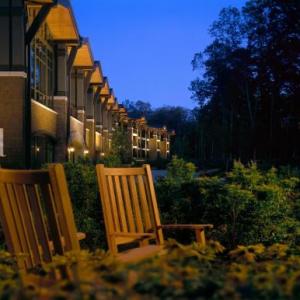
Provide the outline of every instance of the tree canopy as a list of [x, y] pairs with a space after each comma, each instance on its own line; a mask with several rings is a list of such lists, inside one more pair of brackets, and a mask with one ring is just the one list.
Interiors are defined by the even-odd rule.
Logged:
[[247, 161], [252, 159], [276, 162], [284, 162], [299, 161], [300, 155], [299, 129], [300, 119], [300, 5], [300, 1], [266, 0], [249, 0], [241, 10], [231, 7], [222, 9], [218, 19], [212, 25], [209, 31], [213, 40], [203, 52], [196, 53], [192, 62], [193, 68], [202, 74], [192, 82], [190, 88], [192, 96], [200, 106], [198, 119], [201, 160], [218, 160], [227, 161], [236, 158]]

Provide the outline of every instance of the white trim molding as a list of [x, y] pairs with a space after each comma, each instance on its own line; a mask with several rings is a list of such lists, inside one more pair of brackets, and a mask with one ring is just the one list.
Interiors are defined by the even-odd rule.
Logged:
[[5, 157], [4, 152], [4, 129], [2, 128], [0, 128], [0, 157]]
[[58, 113], [50, 108], [39, 102], [33, 99], [31, 99], [32, 104], [38, 105], [39, 106], [46, 110], [50, 111], [50, 112], [55, 114], [58, 115]]
[[[95, 123], [95, 119], [86, 119], [87, 122], [90, 122]], [[99, 126], [100, 126], [100, 125], [99, 124]]]
[[27, 73], [23, 72], [13, 71], [0, 71], [0, 77], [11, 77], [22, 78], [26, 79], [27, 77]]
[[53, 100], [58, 101], [63, 101], [68, 102], [68, 97], [66, 96], [53, 96]]

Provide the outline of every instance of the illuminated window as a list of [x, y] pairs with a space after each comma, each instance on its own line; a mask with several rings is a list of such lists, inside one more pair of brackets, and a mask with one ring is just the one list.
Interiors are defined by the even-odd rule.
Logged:
[[31, 44], [31, 62], [30, 60], [31, 68], [31, 97], [35, 100], [41, 102], [49, 107], [53, 107], [54, 80], [54, 54], [53, 47], [51, 44], [51, 36], [47, 24], [44, 24], [38, 32]]

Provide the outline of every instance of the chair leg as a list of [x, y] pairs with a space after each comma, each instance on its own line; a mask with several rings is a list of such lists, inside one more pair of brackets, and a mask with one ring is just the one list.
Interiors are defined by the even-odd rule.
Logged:
[[196, 231], [195, 229], [196, 238], [196, 242], [201, 245], [204, 246], [206, 246], [206, 242], [205, 233], [204, 229], [197, 229]]

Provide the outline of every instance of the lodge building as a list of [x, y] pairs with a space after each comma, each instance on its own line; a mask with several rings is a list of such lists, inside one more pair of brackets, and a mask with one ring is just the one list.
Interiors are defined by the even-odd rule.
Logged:
[[73, 161], [81, 157], [87, 157], [96, 161], [109, 153], [111, 149], [113, 132], [121, 127], [132, 145], [132, 157], [141, 160], [155, 160], [159, 158], [168, 158], [170, 153], [170, 134], [166, 128], [150, 128], [144, 118], [136, 119], [130, 118], [126, 110], [118, 101], [108, 79], [103, 73], [100, 62], [94, 59], [89, 39], [80, 37], [70, 0], [0, 0], [0, 38], [1, 42], [0, 55], [0, 165], [19, 168], [40, 167], [43, 163]]

